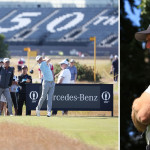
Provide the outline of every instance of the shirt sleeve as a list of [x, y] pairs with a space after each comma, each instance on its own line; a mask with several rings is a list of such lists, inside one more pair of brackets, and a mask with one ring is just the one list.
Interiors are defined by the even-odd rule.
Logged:
[[21, 87], [22, 86], [26, 83], [24, 82], [22, 82], [22, 77], [20, 76], [18, 76], [18, 83]]
[[63, 78], [66, 76], [66, 72], [67, 71], [63, 70], [60, 75], [60, 77], [64, 77]]
[[77, 68], [75, 66], [75, 74], [77, 74]]
[[53, 65], [51, 63], [51, 69], [53, 72], [54, 68]]
[[148, 88], [144, 91], [150, 94], [150, 86], [148, 86]]
[[28, 78], [30, 81], [31, 84], [32, 82], [32, 77], [30, 76], [28, 76]]

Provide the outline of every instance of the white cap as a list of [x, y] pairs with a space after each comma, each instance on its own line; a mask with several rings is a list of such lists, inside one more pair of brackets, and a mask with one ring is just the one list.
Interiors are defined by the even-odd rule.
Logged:
[[115, 59], [119, 58], [117, 57], [119, 56], [115, 55]]
[[73, 59], [70, 60], [71, 63], [76, 61]]
[[4, 58], [3, 61], [5, 63], [10, 61], [10, 59], [8, 58]]
[[39, 55], [37, 56], [36, 57], [36, 61], [39, 61], [40, 57], [41, 58], [43, 57]]
[[68, 66], [68, 61], [66, 60], [61, 61], [59, 64], [67, 64]]

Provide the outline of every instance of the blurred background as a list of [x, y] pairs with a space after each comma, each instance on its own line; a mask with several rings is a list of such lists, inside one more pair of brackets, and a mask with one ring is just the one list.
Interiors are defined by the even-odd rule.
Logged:
[[150, 85], [150, 51], [146, 49], [145, 48], [145, 44], [144, 42], [142, 43], [135, 40], [134, 36], [136, 32], [147, 29], [150, 23], [150, 0], [121, 0], [120, 3], [121, 10], [120, 11], [120, 19], [121, 17], [120, 30], [121, 37], [120, 41], [121, 43], [120, 48], [121, 62], [120, 64], [121, 72], [120, 91], [121, 89], [120, 97], [121, 111], [120, 116], [121, 114], [121, 124], [120, 128], [121, 136], [120, 141], [121, 139], [121, 150], [131, 150], [135, 149], [137, 150], [146, 149], [145, 137], [141, 138], [141, 133], [138, 133], [136, 129], [134, 127], [131, 118], [131, 110], [132, 104], [135, 98], [139, 97], [144, 90]]

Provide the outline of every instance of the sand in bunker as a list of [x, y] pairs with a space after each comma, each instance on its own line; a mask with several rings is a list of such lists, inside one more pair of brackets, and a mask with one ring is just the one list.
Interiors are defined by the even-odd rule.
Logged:
[[91, 147], [80, 142], [74, 139], [69, 138], [55, 131], [53, 131], [40, 127], [34, 127], [26, 126], [19, 124], [10, 123], [4, 122], [6, 123], [0, 123], [0, 150], [96, 150], [96, 148]]

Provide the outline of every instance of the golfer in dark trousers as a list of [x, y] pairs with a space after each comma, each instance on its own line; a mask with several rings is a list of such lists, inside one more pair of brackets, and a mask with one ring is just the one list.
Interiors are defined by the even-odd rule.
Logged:
[[37, 107], [36, 108], [36, 112], [37, 116], [40, 116], [40, 110], [44, 101], [47, 99], [47, 95], [48, 96], [47, 107], [47, 117], [50, 117], [51, 115], [52, 104], [52, 100], [54, 92], [55, 86], [53, 75], [51, 70], [48, 64], [50, 60], [51, 59], [47, 60], [42, 60], [44, 59], [40, 56], [38, 56], [37, 55], [36, 60], [39, 64], [39, 66], [43, 76], [42, 89], [42, 94]]
[[[19, 86], [21, 86], [20, 92], [19, 93], [18, 108], [18, 114], [16, 115], [22, 115], [22, 110], [24, 102], [25, 102], [26, 105], [26, 84], [28, 83], [32, 83], [32, 77], [27, 74], [28, 69], [26, 65], [25, 65], [23, 66], [22, 67], [22, 73], [19, 77], [18, 75], [18, 82]], [[30, 112], [27, 112], [27, 115], [30, 115], [31, 114], [31, 110]]]
[[[12, 101], [10, 93], [9, 88], [12, 84], [14, 73], [14, 68], [12, 67], [10, 67], [10, 62], [9, 58], [4, 58], [3, 63], [4, 61], [4, 65], [0, 67], [0, 98], [2, 94], [5, 96], [8, 106], [8, 111], [10, 116], [12, 116]], [[1, 111], [0, 113], [1, 115]]]

